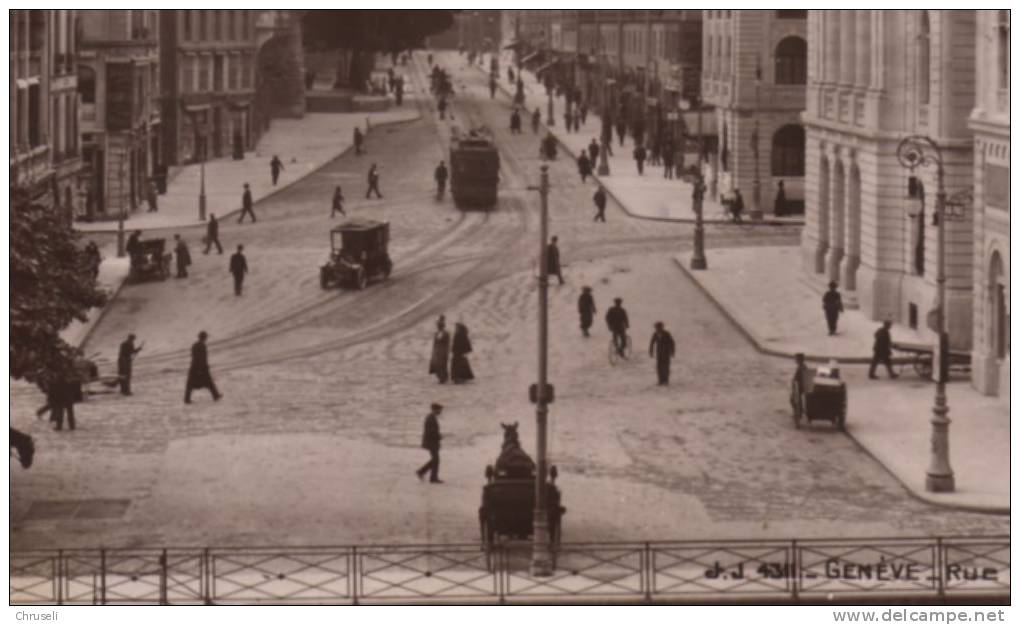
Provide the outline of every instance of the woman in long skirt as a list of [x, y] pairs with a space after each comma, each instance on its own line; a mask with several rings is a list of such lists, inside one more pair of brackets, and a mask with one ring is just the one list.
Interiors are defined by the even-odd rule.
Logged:
[[455, 385], [475, 378], [466, 355], [472, 351], [470, 340], [468, 334], [468, 330], [464, 324], [459, 322], [455, 324], [455, 329], [452, 344], [451, 377]]

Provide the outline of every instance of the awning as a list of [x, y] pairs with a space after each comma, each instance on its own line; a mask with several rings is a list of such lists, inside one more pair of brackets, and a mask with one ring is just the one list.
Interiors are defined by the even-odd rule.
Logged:
[[558, 60], [553, 60], [541, 66], [534, 72], [537, 77], [539, 77], [545, 72], [552, 68], [558, 64]]
[[188, 104], [182, 103], [182, 107], [186, 113], [191, 114], [196, 114], [205, 111], [209, 110], [212, 106], [208, 103], [200, 104]]
[[515, 49], [523, 45], [523, 42], [519, 41], [515, 41], [503, 46], [503, 49]]
[[227, 108], [234, 110], [243, 110], [251, 106], [251, 101], [247, 99], [243, 99], [241, 100], [232, 100], [227, 102]]
[[540, 56], [541, 56], [542, 52], [541, 51], [537, 51], [529, 54], [524, 57], [521, 61], [522, 64], [527, 63], [535, 59]]

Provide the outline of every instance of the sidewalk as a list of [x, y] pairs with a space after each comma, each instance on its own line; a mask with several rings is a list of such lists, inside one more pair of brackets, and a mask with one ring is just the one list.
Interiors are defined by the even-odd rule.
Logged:
[[[205, 180], [207, 211], [222, 219], [239, 212], [243, 183], [249, 182], [255, 203], [307, 176], [350, 149], [355, 126], [368, 131], [371, 127], [413, 120], [419, 117], [412, 98], [406, 98], [404, 107], [386, 112], [330, 113], [308, 113], [301, 119], [277, 119], [259, 141], [256, 151], [245, 153], [245, 160], [234, 160], [228, 157], [209, 161], [205, 164]], [[191, 227], [205, 225], [198, 218], [198, 197], [200, 185], [201, 166], [196, 163], [181, 167], [169, 182], [167, 193], [158, 197], [159, 212], [150, 213], [144, 204], [125, 221], [125, 231]], [[77, 222], [74, 227], [81, 232], [116, 232], [118, 221], [89, 222]], [[277, 154], [285, 166], [276, 187], [271, 184], [269, 161]]]
[[[901, 367], [901, 378], [891, 381], [879, 370], [880, 380], [867, 380], [864, 364], [870, 362], [873, 333], [879, 325], [855, 309], [840, 315], [838, 335], [828, 337], [819, 295], [799, 276], [800, 253], [797, 247], [759, 247], [740, 249], [708, 249], [708, 270], [689, 271], [689, 254], [675, 256], [676, 262], [736, 326], [764, 353], [788, 357], [802, 351], [815, 361], [841, 360], [844, 374], [849, 389], [847, 433], [895, 476], [916, 497], [938, 505], [987, 512], [1010, 513], [1010, 406], [999, 399], [980, 395], [961, 375], [946, 386], [950, 412], [950, 457], [956, 480], [955, 493], [936, 494], [925, 491], [925, 473], [930, 461], [931, 410], [934, 399], [934, 384], [920, 379], [908, 364]], [[929, 343], [931, 338], [896, 325], [892, 330], [894, 340]]]
[[[249, 182], [253, 198], [257, 202], [299, 181], [352, 148], [354, 127], [361, 127], [366, 133], [366, 144], [371, 146], [371, 127], [415, 120], [419, 118], [412, 86], [408, 91], [402, 107], [387, 112], [369, 113], [311, 113], [300, 119], [277, 119], [259, 141], [256, 151], [246, 153], [244, 160], [216, 159], [205, 164], [207, 212], [223, 219], [239, 212], [243, 182]], [[200, 165], [187, 165], [177, 170], [168, 184], [167, 194], [159, 196], [159, 212], [149, 213], [143, 206], [125, 221], [125, 231], [142, 230], [144, 239], [148, 230], [204, 226], [206, 222], [198, 220], [198, 192], [200, 181]], [[125, 283], [129, 270], [128, 259], [116, 257], [116, 244], [101, 248], [103, 260], [100, 265], [99, 284], [115, 298]], [[91, 309], [86, 322], [73, 322], [60, 333], [63, 339], [73, 346], [81, 346], [105, 313], [105, 309]], [[76, 229], [84, 235], [117, 232], [117, 221], [74, 224]], [[285, 164], [276, 187], [271, 184], [269, 162], [275, 153]]]
[[[679, 179], [666, 180], [663, 176], [664, 167], [645, 163], [644, 175], [639, 175], [632, 156], [634, 145], [632, 137], [628, 136], [621, 147], [614, 133], [613, 155], [608, 158], [610, 176], [593, 175], [629, 214], [634, 217], [667, 221], [694, 222], [695, 216], [692, 207], [692, 184]], [[554, 96], [554, 126], [550, 129], [560, 143], [575, 160], [593, 139], [600, 139], [602, 124], [601, 117], [590, 111], [579, 132], [564, 132], [565, 96]], [[525, 95], [525, 107], [529, 112], [538, 107], [541, 111], [544, 129], [547, 116], [548, 98], [545, 88], [531, 71], [525, 70], [521, 73]], [[706, 193], [703, 203], [703, 218], [706, 223], [730, 222], [724, 207]], [[499, 88], [508, 101], [512, 99], [516, 87], [506, 80], [505, 68], [512, 65], [513, 55], [505, 53], [500, 59], [501, 72], [498, 82]], [[750, 222], [747, 214], [749, 206], [744, 213], [745, 222], [752, 223], [795, 225], [804, 223], [802, 216], [780, 217], [767, 217], [763, 222]], [[524, 112], [522, 118], [525, 133], [530, 132], [530, 115]], [[597, 170], [598, 163], [593, 163], [593, 169]]]

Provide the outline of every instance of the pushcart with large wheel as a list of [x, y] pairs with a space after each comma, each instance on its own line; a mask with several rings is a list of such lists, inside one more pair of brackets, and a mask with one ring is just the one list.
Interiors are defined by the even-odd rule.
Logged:
[[837, 429], [844, 430], [847, 416], [847, 389], [844, 381], [840, 379], [839, 369], [834, 365], [815, 369], [804, 366], [800, 366], [791, 383], [791, 403], [795, 428], [799, 429], [802, 422], [809, 423], [813, 421], [828, 421], [834, 424]]
[[[482, 546], [486, 554], [487, 567], [494, 568], [493, 555], [498, 540], [524, 540], [533, 537], [536, 484], [534, 460], [520, 447], [516, 423], [510, 425], [502, 424], [504, 431], [504, 440], [501, 453], [494, 466], [489, 464], [485, 470], [487, 482], [483, 488], [479, 517]], [[545, 485], [547, 498], [548, 522], [554, 567], [556, 550], [560, 540], [562, 525], [562, 517], [566, 510], [561, 504], [560, 493], [554, 482], [557, 476], [557, 469], [553, 465], [549, 471], [549, 478]]]

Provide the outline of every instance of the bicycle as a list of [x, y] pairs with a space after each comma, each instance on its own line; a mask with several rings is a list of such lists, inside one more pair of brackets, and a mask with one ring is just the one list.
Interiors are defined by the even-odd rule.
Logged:
[[609, 360], [610, 364], [614, 366], [622, 360], [629, 360], [632, 354], [632, 345], [630, 335], [624, 335], [625, 339], [625, 343], [621, 351], [613, 337], [610, 338], [608, 350]]

